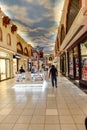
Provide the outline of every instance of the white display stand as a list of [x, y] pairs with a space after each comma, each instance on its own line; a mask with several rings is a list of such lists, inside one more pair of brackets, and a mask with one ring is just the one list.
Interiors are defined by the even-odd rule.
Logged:
[[44, 74], [45, 73], [38, 72], [34, 73], [28, 72], [24, 73], [19, 74], [21, 73], [16, 74], [16, 84], [22, 84], [20, 83], [27, 84], [39, 84], [37, 83], [42, 84], [43, 84], [43, 82], [45, 78], [43, 77], [45, 77]]
[[38, 72], [34, 73], [31, 73], [31, 79], [34, 81], [43, 81], [44, 79], [44, 73]]

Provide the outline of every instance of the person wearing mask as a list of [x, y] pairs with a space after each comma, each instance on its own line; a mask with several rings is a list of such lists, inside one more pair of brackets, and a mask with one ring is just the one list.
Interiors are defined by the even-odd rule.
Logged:
[[52, 86], [54, 87], [54, 85], [57, 89], [57, 77], [58, 73], [57, 70], [53, 64], [49, 72], [49, 79], [51, 77]]

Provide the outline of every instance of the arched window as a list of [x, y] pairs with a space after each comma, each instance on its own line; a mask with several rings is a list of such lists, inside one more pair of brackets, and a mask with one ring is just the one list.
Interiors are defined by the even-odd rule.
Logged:
[[61, 28], [61, 34], [60, 45], [61, 45], [65, 37], [65, 33], [64, 26], [62, 23]]
[[28, 56], [28, 50], [25, 46], [24, 53], [24, 55]]
[[11, 46], [11, 37], [9, 33], [7, 35], [7, 45]]
[[21, 54], [23, 54], [23, 48], [20, 42], [18, 42], [17, 45], [17, 52]]
[[57, 44], [56, 42], [57, 46], [57, 51], [59, 51], [59, 40], [57, 35]]
[[2, 31], [0, 27], [0, 41], [2, 41]]
[[70, 28], [72, 24], [80, 9], [81, 5], [81, 0], [70, 0], [69, 3], [67, 13], [68, 11], [67, 15], [66, 28], [67, 33]]

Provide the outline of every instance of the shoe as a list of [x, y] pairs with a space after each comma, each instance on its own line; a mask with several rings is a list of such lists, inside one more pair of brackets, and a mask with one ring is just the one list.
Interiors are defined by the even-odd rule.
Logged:
[[57, 86], [56, 87], [57, 89]]

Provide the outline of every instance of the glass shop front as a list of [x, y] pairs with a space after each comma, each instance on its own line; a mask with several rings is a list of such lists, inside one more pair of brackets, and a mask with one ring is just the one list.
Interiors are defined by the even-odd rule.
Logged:
[[86, 85], [87, 87], [87, 39], [85, 42], [80, 44], [81, 58], [81, 76], [80, 83]]

